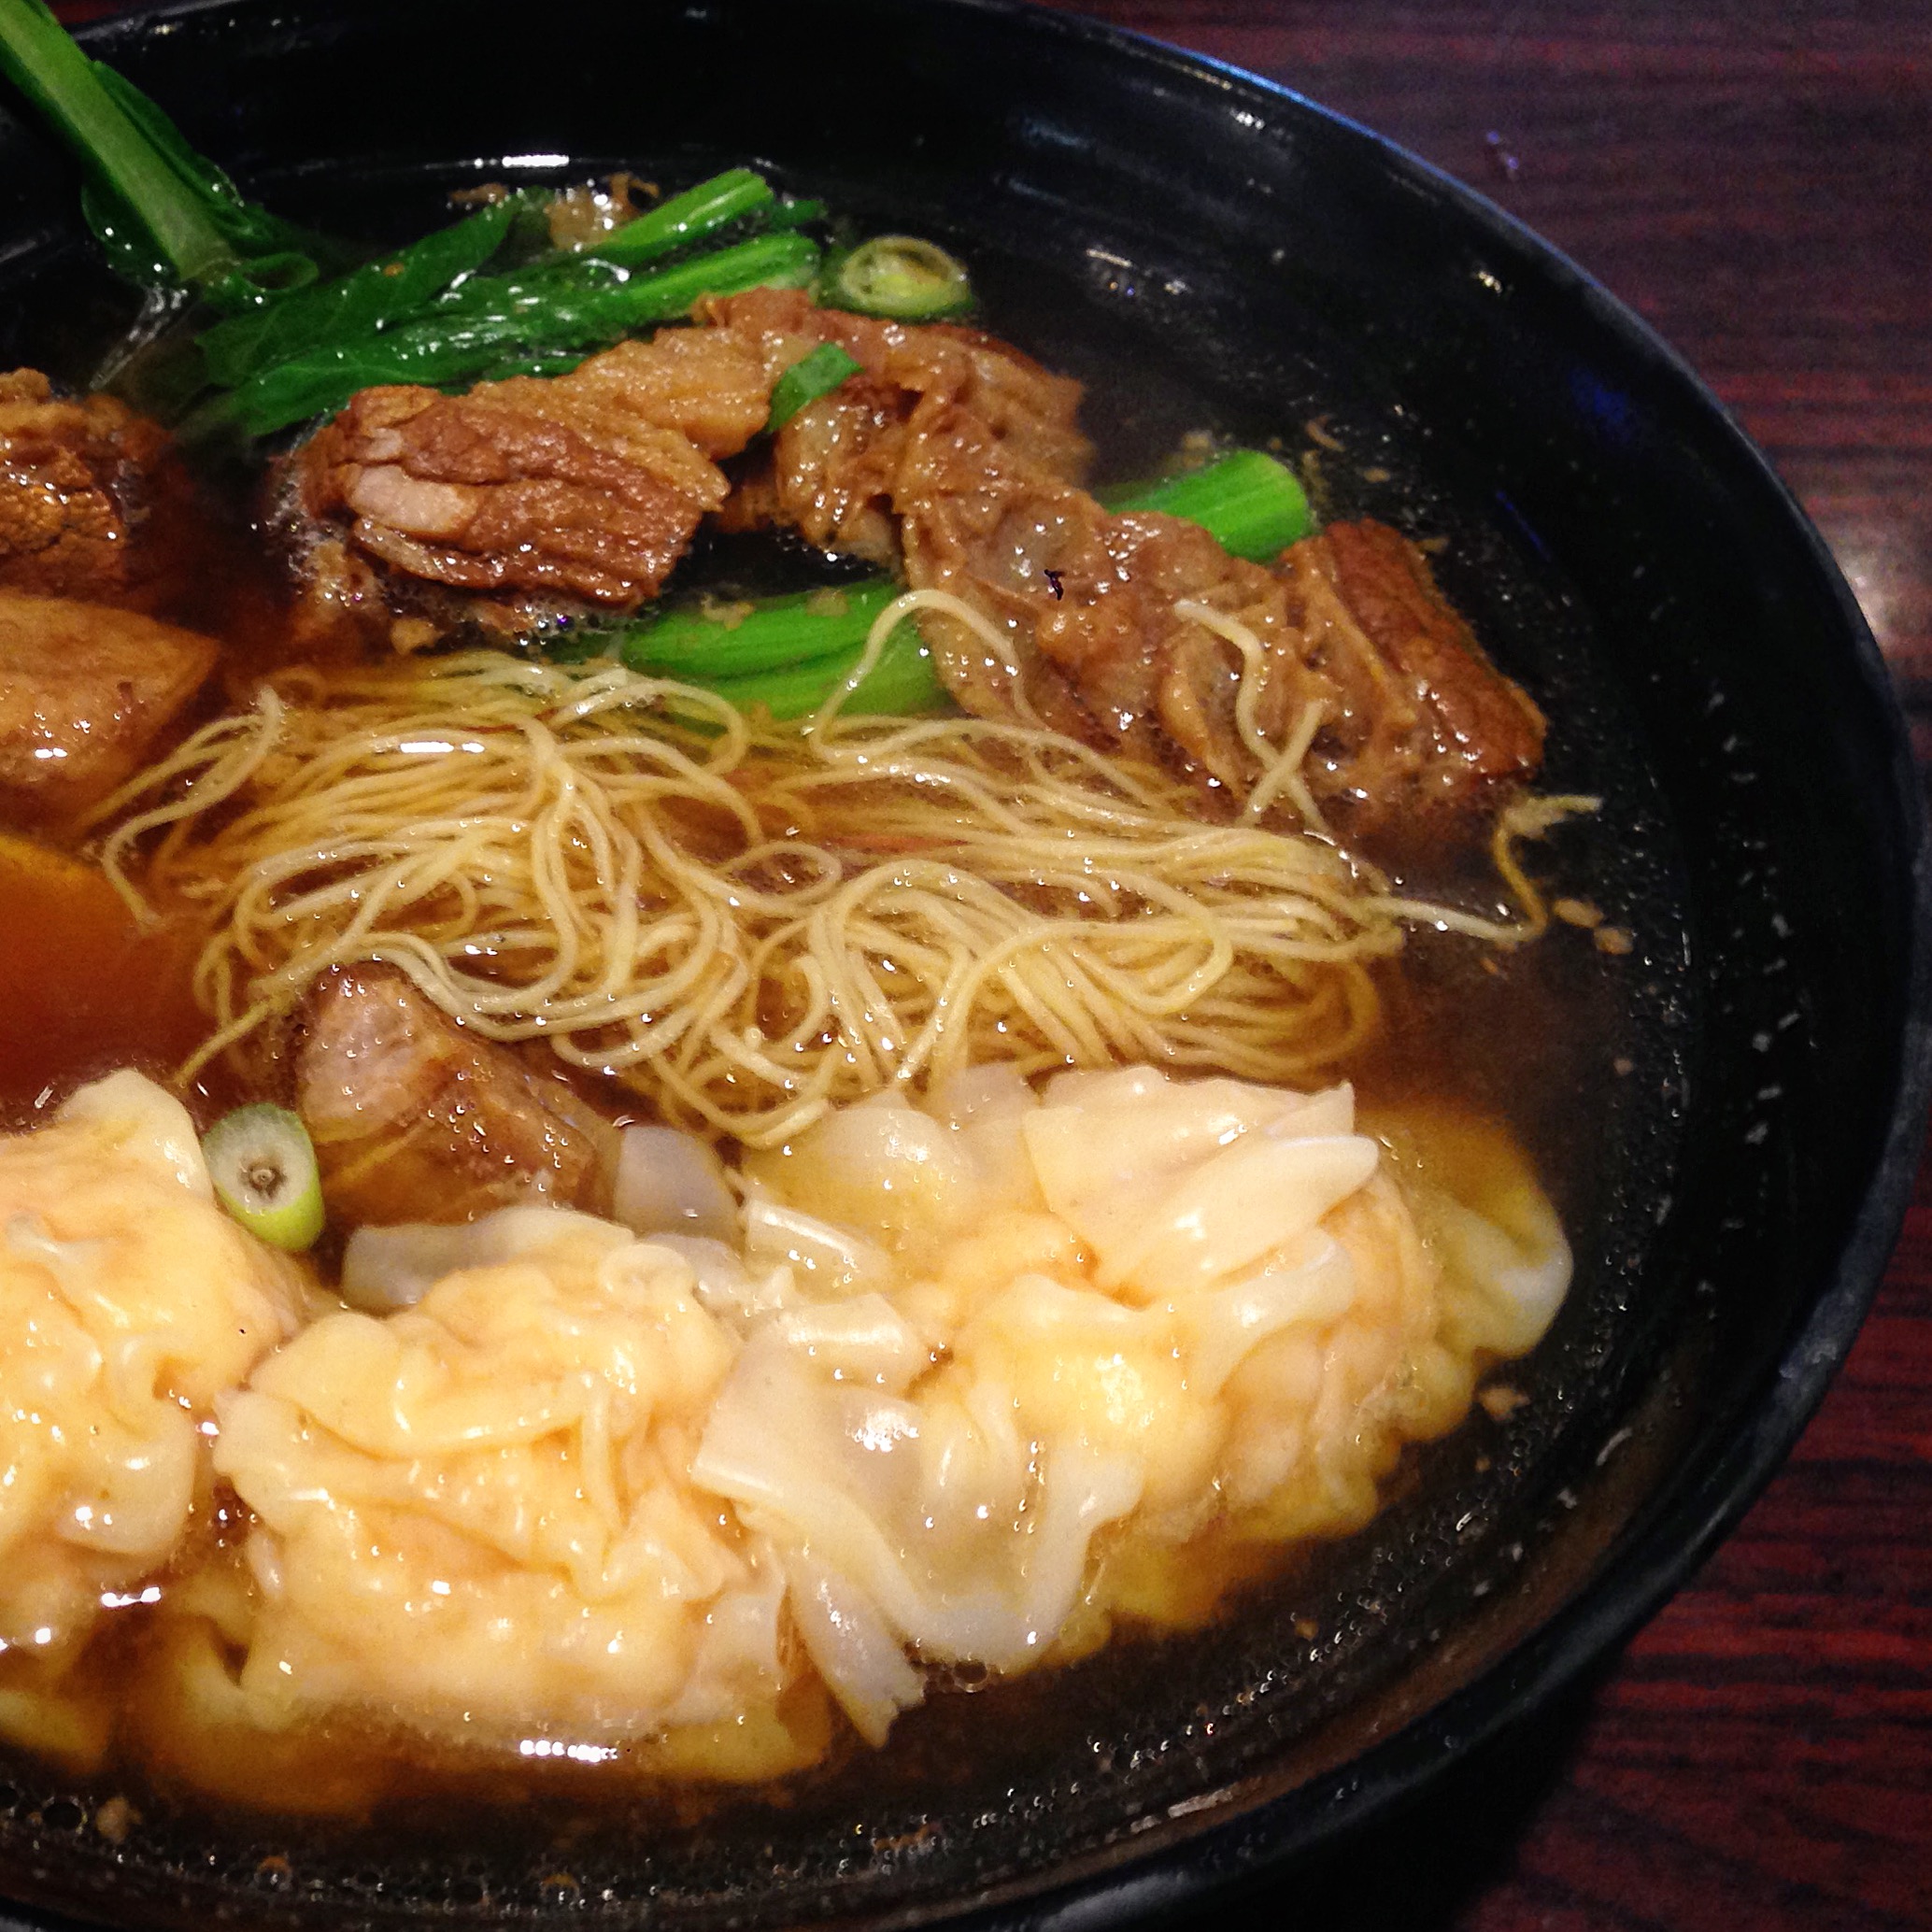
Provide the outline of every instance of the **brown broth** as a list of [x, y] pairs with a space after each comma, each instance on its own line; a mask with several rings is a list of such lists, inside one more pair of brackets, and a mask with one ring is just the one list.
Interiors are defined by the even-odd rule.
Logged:
[[98, 871], [47, 844], [0, 832], [0, 931], [9, 936], [0, 950], [0, 1118], [17, 1125], [90, 1079], [128, 1065], [163, 1079], [183, 1061], [206, 1030], [190, 984], [201, 936], [191, 921], [177, 918], [145, 930]]

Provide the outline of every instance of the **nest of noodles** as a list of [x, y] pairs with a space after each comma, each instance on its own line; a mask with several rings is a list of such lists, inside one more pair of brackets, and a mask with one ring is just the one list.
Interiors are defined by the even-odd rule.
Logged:
[[321, 973], [376, 959], [399, 967], [440, 1009], [493, 1041], [544, 1040], [561, 1061], [623, 1081], [677, 1124], [773, 1146], [844, 1101], [991, 1059], [1038, 1069], [1148, 1061], [1290, 1085], [1348, 1055], [1377, 1022], [1370, 962], [1396, 953], [1417, 920], [1512, 945], [1541, 931], [1546, 914], [1513, 847], [1592, 800], [1523, 798], [1498, 819], [1493, 854], [1523, 916], [1508, 923], [1392, 896], [1380, 874], [1303, 829], [1202, 821], [1199, 793], [1176, 775], [1033, 726], [947, 717], [839, 717], [837, 696], [801, 728], [749, 717], [712, 693], [602, 663], [569, 667], [480, 651], [349, 672], [295, 668], [263, 684], [253, 709], [209, 723], [103, 805], [103, 864], [137, 913], [190, 905], [209, 922], [194, 986], [214, 1030], [182, 1077], [221, 1054], [262, 1053]]

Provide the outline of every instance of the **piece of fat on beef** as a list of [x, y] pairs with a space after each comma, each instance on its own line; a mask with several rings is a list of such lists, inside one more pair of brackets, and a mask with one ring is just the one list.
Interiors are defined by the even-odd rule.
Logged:
[[297, 1106], [314, 1144], [331, 1215], [348, 1226], [465, 1222], [504, 1206], [547, 1204], [606, 1212], [619, 1139], [616, 1129], [562, 1082], [530, 1070], [513, 1049], [469, 1033], [433, 1004], [399, 969], [374, 964], [336, 970], [318, 984], [297, 1060]]
[[103, 604], [0, 590], [0, 804], [9, 816], [42, 823], [65, 820], [93, 805], [135, 774], [169, 724], [205, 682], [219, 655], [214, 640], [141, 614]]
[[[996, 651], [974, 627], [930, 611], [919, 621], [941, 678], [963, 709], [994, 719], [1033, 714], [1055, 729], [1095, 742], [1157, 753], [1152, 732], [1153, 661], [1144, 647], [1148, 586], [1135, 582], [1129, 526], [1107, 514], [1091, 495], [1012, 450], [974, 409], [923, 398], [902, 454], [894, 487], [906, 578], [914, 588], [947, 591], [987, 618], [1007, 643]], [[1015, 667], [1022, 672], [1023, 694], [1016, 691]]]
[[0, 374], [0, 588], [36, 594], [150, 608], [172, 594], [179, 559], [170, 533], [188, 490], [166, 433], [111, 397], [57, 398], [47, 376], [30, 368]]
[[677, 327], [600, 352], [562, 376], [483, 382], [460, 397], [409, 385], [362, 390], [291, 459], [296, 497], [308, 527], [297, 556], [322, 561], [339, 575], [344, 550], [398, 575], [476, 594], [548, 593], [622, 612], [656, 595], [704, 515], [724, 501], [729, 486], [716, 460], [739, 451], [767, 420], [770, 385], [758, 351], [725, 332]]

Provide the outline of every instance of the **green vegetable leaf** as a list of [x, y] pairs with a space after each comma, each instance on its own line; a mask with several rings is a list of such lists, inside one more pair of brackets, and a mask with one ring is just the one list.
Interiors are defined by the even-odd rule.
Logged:
[[706, 239], [735, 221], [774, 207], [777, 198], [763, 178], [748, 168], [731, 169], [667, 200], [588, 246], [581, 253], [630, 266], [655, 261], [694, 242]]
[[329, 245], [245, 199], [223, 172], [192, 149], [161, 108], [120, 75], [84, 54], [41, 0], [0, 0], [0, 67], [78, 153], [89, 176], [84, 209], [118, 271], [147, 286], [189, 283], [217, 305], [235, 309], [270, 300], [315, 280]]
[[726, 622], [703, 604], [665, 604], [627, 622], [621, 633], [621, 659], [631, 669], [707, 684], [720, 678], [753, 675], [805, 661], [843, 653], [849, 659], [862, 647], [874, 621], [903, 589], [890, 578], [879, 575], [850, 586], [787, 593], [759, 600]]
[[315, 349], [355, 341], [422, 313], [461, 277], [472, 274], [495, 254], [517, 219], [516, 203], [506, 200], [338, 278], [292, 293], [277, 305], [229, 318], [198, 337], [210, 378], [225, 387], [235, 387], [260, 372]]
[[766, 219], [771, 227], [778, 229], [797, 228], [827, 220], [829, 212], [827, 205], [821, 200], [807, 198], [783, 198], [771, 209]]
[[1300, 480], [1284, 463], [1259, 449], [1239, 449], [1203, 466], [1150, 483], [1140, 483], [1099, 491], [1100, 500], [1114, 511], [1157, 511], [1200, 524], [1232, 555], [1265, 562], [1316, 529], [1316, 521]]
[[505, 366], [535, 365], [549, 374], [560, 351], [585, 352], [648, 324], [681, 319], [705, 294], [728, 294], [760, 285], [802, 286], [816, 274], [819, 250], [807, 237], [774, 234], [647, 275], [622, 276], [591, 262], [577, 262], [571, 276], [547, 268], [520, 277], [473, 276], [455, 291], [453, 300], [395, 328], [353, 342], [320, 346], [251, 376], [237, 389], [226, 412], [250, 434], [263, 435], [342, 405], [358, 390], [376, 384], [411, 383], [447, 387], [469, 383]]

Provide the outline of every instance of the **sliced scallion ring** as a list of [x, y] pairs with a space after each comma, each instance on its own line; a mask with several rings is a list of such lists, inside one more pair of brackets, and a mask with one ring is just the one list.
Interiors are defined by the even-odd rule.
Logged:
[[296, 1113], [272, 1104], [259, 1103], [237, 1108], [220, 1118], [201, 1142], [218, 1200], [245, 1229], [272, 1245], [293, 1252], [309, 1248], [323, 1229], [324, 1208], [314, 1149], [304, 1123]]
[[932, 242], [915, 236], [889, 234], [867, 240], [831, 265], [824, 299], [831, 305], [895, 320], [920, 321], [963, 313], [972, 307], [975, 298], [964, 265]]

